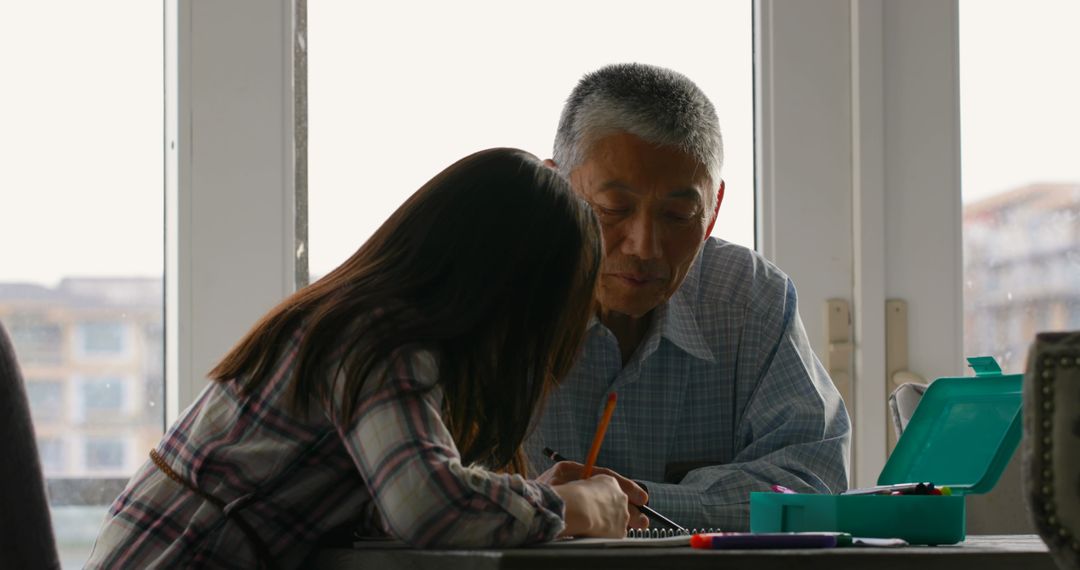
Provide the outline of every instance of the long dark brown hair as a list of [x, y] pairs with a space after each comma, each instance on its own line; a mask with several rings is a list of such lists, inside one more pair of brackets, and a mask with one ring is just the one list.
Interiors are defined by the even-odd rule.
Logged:
[[[520, 449], [532, 417], [549, 388], [568, 373], [583, 341], [601, 257], [601, 236], [592, 210], [574, 195], [565, 181], [525, 151], [501, 148], [478, 152], [451, 165], [412, 195], [348, 260], [314, 284], [295, 293], [265, 315], [209, 374], [214, 380], [242, 382], [242, 390], [249, 394], [269, 378], [290, 338], [300, 330], [301, 338], [291, 384], [291, 402], [296, 412], [306, 411], [314, 398], [329, 400], [336, 391], [325, 375], [344, 376], [343, 422], [350, 423], [366, 379], [399, 348], [416, 346], [437, 352], [439, 381], [444, 393], [443, 417], [466, 464], [479, 463], [491, 468], [525, 472]], [[340, 361], [331, 353], [344, 350]], [[333, 371], [329, 362], [340, 362]]]

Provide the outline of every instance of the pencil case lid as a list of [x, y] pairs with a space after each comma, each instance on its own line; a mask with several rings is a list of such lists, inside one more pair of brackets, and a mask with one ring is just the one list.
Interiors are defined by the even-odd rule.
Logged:
[[985, 493], [992, 489], [1017, 448], [1022, 435], [1021, 402], [1023, 374], [1004, 375], [993, 357], [968, 357], [969, 365], [977, 372], [975, 377], [939, 378], [929, 385], [878, 478], [879, 485], [915, 482], [932, 482], [938, 487], [949, 486], [954, 494]]

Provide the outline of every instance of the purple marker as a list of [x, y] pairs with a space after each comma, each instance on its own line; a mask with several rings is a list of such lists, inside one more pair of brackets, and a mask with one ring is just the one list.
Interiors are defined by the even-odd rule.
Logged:
[[692, 547], [702, 549], [787, 549], [810, 548], [830, 548], [839, 546], [846, 540], [850, 541], [850, 536], [842, 533], [734, 533], [709, 533], [692, 535], [690, 543]]

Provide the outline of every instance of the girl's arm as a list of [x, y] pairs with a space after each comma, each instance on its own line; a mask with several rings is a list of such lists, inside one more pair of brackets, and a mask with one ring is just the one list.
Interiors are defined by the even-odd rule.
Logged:
[[[391, 360], [386, 382], [366, 393], [351, 425], [337, 427], [346, 447], [372, 494], [391, 533], [410, 544], [422, 547], [475, 547], [508, 546], [550, 540], [564, 530], [564, 501], [550, 486], [525, 479], [519, 475], [497, 474], [479, 467], [462, 465], [458, 451], [440, 416], [441, 391], [428, 388], [434, 384], [437, 367], [435, 359], [428, 351], [400, 352]], [[583, 490], [571, 489], [568, 495], [577, 501]]]

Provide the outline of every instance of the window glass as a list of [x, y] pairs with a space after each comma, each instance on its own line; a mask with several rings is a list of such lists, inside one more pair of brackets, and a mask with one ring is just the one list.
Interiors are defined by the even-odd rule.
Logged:
[[3, 19], [10, 24], [0, 36], [0, 52], [5, 54], [0, 106], [5, 111], [0, 129], [0, 170], [3, 174], [0, 282], [0, 321], [11, 336], [26, 384], [40, 459], [47, 482], [56, 541], [64, 568], [82, 568], [109, 504], [163, 432], [163, 346], [164, 90], [163, 10], [161, 3], [136, 0], [89, 2], [78, 0], [40, 0], [4, 4]]
[[90, 322], [81, 324], [83, 350], [88, 354], [112, 354], [121, 353], [124, 349], [124, 323], [110, 322]]
[[110, 438], [96, 438], [85, 441], [85, 465], [88, 470], [109, 470], [113, 471], [120, 470], [125, 466], [125, 440]]
[[1007, 372], [1023, 372], [1028, 347], [1039, 331], [1080, 329], [1080, 138], [1080, 75], [1072, 70], [1080, 59], [1080, 37], [1074, 30], [1080, 19], [1080, 4], [1072, 0], [1035, 0], [1019, 3], [997, 0], [960, 0], [960, 79], [962, 122], [962, 151], [965, 354], [995, 356]]
[[54, 323], [50, 323], [46, 314], [27, 311], [17, 314], [9, 315], [5, 323], [13, 343], [20, 347], [20, 360], [25, 363], [46, 364], [55, 364], [61, 362], [63, 357], [63, 337], [61, 327]]
[[38, 450], [43, 470], [47, 473], [51, 473], [62, 472], [65, 468], [65, 450], [64, 439], [57, 437], [46, 437], [37, 439]]
[[724, 135], [726, 196], [713, 235], [754, 247], [752, 2], [703, 2], [675, 0], [661, 4], [642, 0], [554, 1], [539, 5], [491, 0], [460, 2], [354, 2], [350, 0], [322, 0], [308, 3], [309, 232], [311, 276], [317, 279], [349, 257], [402, 202], [432, 176], [456, 160], [483, 148], [511, 146], [548, 159], [562, 105], [581, 75], [610, 63], [641, 62], [669, 67], [687, 75], [714, 101]]
[[44, 378], [36, 378], [26, 383], [27, 396], [32, 410], [34, 420], [38, 422], [62, 419], [64, 412], [64, 381], [60, 380]]
[[106, 376], [105, 378], [95, 378], [82, 381], [82, 404], [84, 412], [90, 414], [105, 412], [117, 412], [122, 410], [125, 396], [123, 379]]

